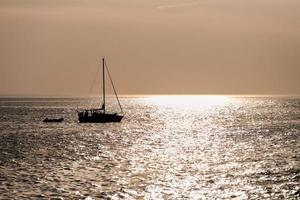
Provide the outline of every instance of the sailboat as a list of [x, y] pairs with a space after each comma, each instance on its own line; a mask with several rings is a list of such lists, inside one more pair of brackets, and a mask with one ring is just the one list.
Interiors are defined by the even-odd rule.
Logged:
[[[121, 122], [121, 121], [124, 116], [122, 108], [114, 85], [109, 71], [105, 61], [105, 60], [104, 56], [102, 59], [102, 82], [103, 80], [102, 89], [103, 103], [101, 107], [102, 108], [90, 109], [86, 109], [82, 111], [77, 111], [78, 115], [78, 119], [80, 123], [98, 123], [117, 122]], [[105, 91], [106, 93], [105, 82], [105, 69], [107, 70], [112, 87], [114, 91], [114, 93], [118, 102], [119, 108], [120, 106], [121, 113], [111, 113], [106, 111], [106, 98]]]

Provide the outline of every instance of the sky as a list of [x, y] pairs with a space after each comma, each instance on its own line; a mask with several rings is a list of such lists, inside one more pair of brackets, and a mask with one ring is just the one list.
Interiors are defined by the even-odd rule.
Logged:
[[126, 0], [0, 0], [0, 95], [44, 95], [83, 96], [93, 94], [100, 94], [100, 74], [91, 90], [91, 86], [96, 73], [100, 66], [101, 57], [105, 56], [119, 94], [291, 94], [300, 95], [300, 0], [294, 0]]

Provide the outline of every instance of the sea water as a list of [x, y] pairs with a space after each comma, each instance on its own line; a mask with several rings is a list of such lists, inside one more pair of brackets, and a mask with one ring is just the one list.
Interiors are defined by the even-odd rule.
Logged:
[[[0, 199], [121, 199], [293, 199], [300, 199], [300, 97], [240, 97], [218, 96], [149, 96], [151, 97], [121, 98], [125, 116], [121, 123], [92, 124], [78, 123], [76, 109], [92, 107], [101, 107], [100, 99], [40, 98], [0, 98]], [[53, 118], [65, 117], [63, 123], [42, 123], [44, 117]], [[109, 109], [115, 111], [119, 110], [113, 99], [108, 99]]]

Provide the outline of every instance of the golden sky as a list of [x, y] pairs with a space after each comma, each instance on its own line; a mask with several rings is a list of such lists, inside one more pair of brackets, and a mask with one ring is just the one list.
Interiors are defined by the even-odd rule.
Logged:
[[[106, 56], [115, 83], [120, 94], [300, 94], [300, 0], [158, 0], [0, 0], [0, 95], [87, 95], [102, 55]], [[95, 86], [94, 93], [98, 92]]]

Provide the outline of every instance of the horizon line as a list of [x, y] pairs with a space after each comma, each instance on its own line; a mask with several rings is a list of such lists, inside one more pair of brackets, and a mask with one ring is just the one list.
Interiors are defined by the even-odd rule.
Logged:
[[[300, 94], [225, 94], [197, 94], [188, 94], [190, 93], [184, 94], [174, 94], [176, 93], [168, 94], [164, 94], [154, 93], [152, 94], [122, 94], [118, 95], [118, 97], [123, 98], [136, 98], [140, 97], [161, 96], [221, 96], [242, 97], [300, 97]], [[0, 93], [0, 98], [94, 98], [101, 97], [101, 95], [1, 95]], [[105, 95], [109, 98], [116, 96], [112, 94], [108, 94], [110, 95]]]

